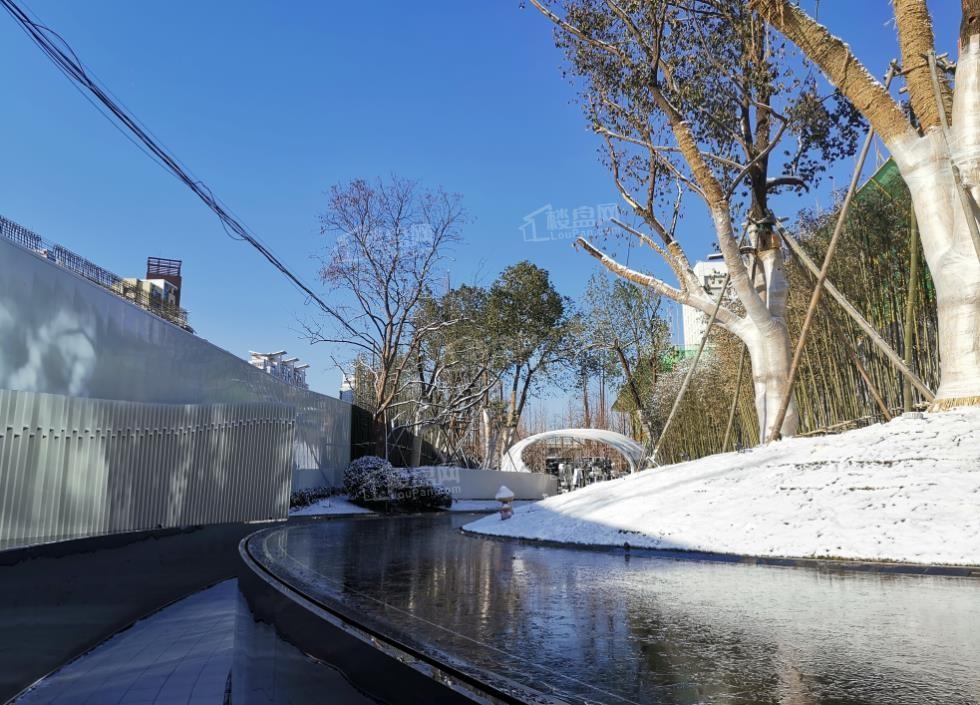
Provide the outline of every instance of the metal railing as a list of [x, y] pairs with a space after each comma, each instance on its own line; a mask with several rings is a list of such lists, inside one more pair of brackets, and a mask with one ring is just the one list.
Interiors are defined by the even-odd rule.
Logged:
[[101, 267], [72, 251], [58, 244], [46, 242], [40, 235], [0, 215], [0, 236], [23, 247], [72, 272], [79, 275], [118, 296], [130, 301], [149, 312], [188, 331], [193, 332], [187, 320], [188, 315], [186, 310], [140, 288], [128, 285], [123, 278]]

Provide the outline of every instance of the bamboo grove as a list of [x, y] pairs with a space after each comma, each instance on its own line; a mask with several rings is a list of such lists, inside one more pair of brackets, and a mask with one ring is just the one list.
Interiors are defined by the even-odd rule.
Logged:
[[[909, 194], [890, 161], [862, 187], [847, 216], [843, 237], [828, 277], [932, 390], [938, 385], [937, 328], [935, 292], [916, 235]], [[800, 415], [800, 435], [831, 433], [883, 420], [907, 410], [924, 408], [923, 400], [829, 296], [823, 298], [804, 350], [803, 365], [794, 391]], [[718, 452], [749, 447], [759, 442], [752, 400], [752, 390], [740, 341], [724, 332], [713, 332], [711, 354], [702, 361], [692, 384], [660, 448], [659, 463], [677, 462]], [[837, 211], [804, 215], [791, 230], [813, 260], [822, 261], [837, 215]], [[814, 278], [794, 258], [790, 267], [789, 324], [792, 338], [797, 339]], [[654, 419], [661, 429], [684, 371], [684, 363], [661, 375], [652, 402]]]

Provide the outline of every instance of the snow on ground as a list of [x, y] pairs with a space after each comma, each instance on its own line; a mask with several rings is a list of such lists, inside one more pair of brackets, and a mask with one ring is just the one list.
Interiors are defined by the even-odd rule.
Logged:
[[[500, 502], [496, 500], [453, 500], [452, 505], [448, 511], [461, 512], [478, 512], [482, 511], [497, 512], [500, 508]], [[530, 500], [517, 500], [513, 502], [513, 506], [516, 507], [532, 503]]]
[[470, 532], [585, 544], [692, 550], [759, 556], [816, 557], [980, 565], [980, 409], [970, 408], [917, 417], [907, 417], [833, 436], [790, 439], [739, 453], [728, 453], [650, 470], [567, 493], [516, 509], [510, 521], [492, 515], [465, 526]]
[[334, 496], [322, 499], [304, 507], [290, 509], [289, 514], [290, 517], [301, 516], [339, 515], [354, 514], [370, 514], [374, 513], [373, 511], [354, 504], [348, 500], [346, 496], [340, 495]]

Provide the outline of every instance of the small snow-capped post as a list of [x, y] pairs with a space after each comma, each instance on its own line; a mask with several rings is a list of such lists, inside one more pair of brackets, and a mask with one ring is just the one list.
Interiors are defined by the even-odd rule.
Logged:
[[513, 514], [513, 509], [512, 504], [516, 495], [505, 485], [502, 485], [498, 490], [494, 499], [500, 503], [499, 512], [502, 520], [510, 519]]

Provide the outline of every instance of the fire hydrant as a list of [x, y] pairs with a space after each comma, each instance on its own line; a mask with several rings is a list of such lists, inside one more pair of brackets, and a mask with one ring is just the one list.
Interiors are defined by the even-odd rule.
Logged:
[[495, 500], [500, 503], [500, 512], [501, 520], [509, 519], [513, 514], [513, 510], [512, 503], [515, 497], [514, 493], [506, 486], [502, 485], [495, 495]]

